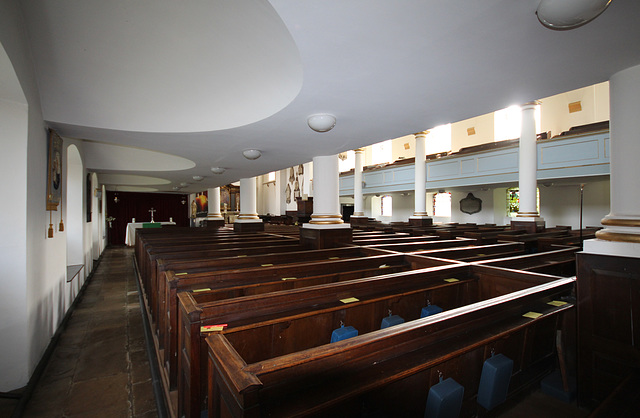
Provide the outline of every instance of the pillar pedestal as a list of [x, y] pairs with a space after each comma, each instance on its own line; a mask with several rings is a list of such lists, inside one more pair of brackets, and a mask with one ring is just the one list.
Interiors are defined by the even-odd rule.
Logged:
[[511, 230], [523, 230], [527, 233], [534, 233], [541, 232], [545, 230], [545, 222], [543, 218], [539, 217], [517, 217], [511, 221]]
[[340, 247], [352, 243], [352, 231], [350, 224], [332, 225], [321, 225], [305, 224], [303, 228], [300, 228], [300, 243], [302, 247], [312, 249], [320, 249]]
[[409, 225], [414, 226], [420, 227], [425, 226], [431, 226], [433, 223], [433, 219], [428, 216], [424, 216], [414, 215], [409, 217]]

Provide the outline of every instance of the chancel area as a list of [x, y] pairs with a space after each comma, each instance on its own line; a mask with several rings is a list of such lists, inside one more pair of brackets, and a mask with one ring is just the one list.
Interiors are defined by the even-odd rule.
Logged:
[[[84, 416], [249, 417], [272, 416], [450, 417], [495, 416], [631, 416], [640, 405], [639, 352], [640, 187], [638, 177], [640, 89], [640, 6], [632, 2], [532, 0], [518, 4], [425, 1], [393, 6], [382, 1], [328, 2], [241, 1], [175, 2], [0, 1], [0, 111], [5, 199], [0, 257], [7, 270], [1, 283], [0, 393], [3, 416]], [[103, 399], [85, 400], [102, 387]]]

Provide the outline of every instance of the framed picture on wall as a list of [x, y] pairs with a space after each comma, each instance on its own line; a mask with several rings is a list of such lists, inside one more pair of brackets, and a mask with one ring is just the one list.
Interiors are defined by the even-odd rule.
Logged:
[[49, 130], [48, 137], [48, 158], [47, 181], [47, 193], [46, 210], [52, 211], [56, 211], [61, 201], [62, 179], [62, 146], [63, 142], [61, 137], [52, 130]]

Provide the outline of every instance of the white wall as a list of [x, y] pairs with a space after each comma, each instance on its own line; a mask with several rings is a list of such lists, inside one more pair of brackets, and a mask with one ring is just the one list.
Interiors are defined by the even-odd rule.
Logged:
[[[8, 391], [20, 386], [28, 380], [28, 352], [23, 348], [28, 347], [28, 336], [26, 324], [26, 294], [27, 242], [25, 232], [27, 222], [26, 218], [27, 190], [26, 142], [28, 117], [28, 109], [26, 103], [11, 102], [0, 99], [0, 141], [3, 145], [3, 150], [0, 154], [0, 172], [7, 181], [0, 182], [0, 191], [4, 197], [10, 197], [9, 201], [0, 206], [0, 223], [2, 231], [0, 242], [0, 263], [3, 267], [3, 272], [0, 276], [0, 285], [2, 289], [0, 293], [0, 336], [0, 371], [0, 391]], [[0, 54], [5, 52], [0, 47]]]
[[[456, 190], [451, 192], [451, 222], [462, 223], [490, 224], [495, 223], [494, 208], [494, 199], [492, 190]], [[480, 212], [473, 214], [467, 214], [460, 211], [460, 201], [467, 197], [468, 193], [472, 193], [474, 197], [478, 198], [482, 200], [482, 207]]]
[[[580, 187], [578, 183], [572, 185], [560, 186], [552, 185], [549, 187], [539, 186], [540, 194], [541, 215], [544, 219], [547, 227], [559, 225], [569, 225], [574, 229], [578, 229], [580, 222]], [[600, 221], [610, 212], [610, 194], [609, 181], [604, 180], [585, 183], [584, 193], [583, 216], [583, 227], [590, 226], [601, 226]]]
[[[77, 292], [80, 282], [74, 285], [75, 289], [66, 284], [67, 234], [58, 230], [61, 214], [66, 214], [64, 189], [62, 202], [57, 211], [51, 212], [54, 229], [54, 238], [47, 238], [50, 213], [46, 211], [47, 135], [40, 104], [33, 62], [19, 2], [15, 0], [1, 0], [0, 5], [0, 43], [3, 50], [0, 54], [0, 78], [4, 81], [0, 93], [0, 131], [3, 147], [0, 175], [7, 180], [2, 185], [3, 195], [11, 198], [10, 204], [2, 205], [0, 222], [4, 222], [0, 237], [1, 246], [9, 243], [10, 247], [0, 249], [4, 274], [0, 280], [3, 290], [0, 294], [1, 331], [0, 352], [0, 391], [8, 391], [25, 386], [58, 327], [70, 303], [66, 296]], [[6, 100], [5, 94], [20, 91], [21, 100]], [[80, 233], [87, 236], [92, 228], [91, 224], [84, 224]], [[63, 184], [66, 184], [66, 174], [63, 168]], [[66, 159], [66, 149], [63, 150], [63, 165]], [[65, 141], [62, 147], [67, 147], [70, 141]]]

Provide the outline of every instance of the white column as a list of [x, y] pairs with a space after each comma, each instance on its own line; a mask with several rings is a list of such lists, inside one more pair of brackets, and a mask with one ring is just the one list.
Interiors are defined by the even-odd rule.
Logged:
[[240, 179], [240, 212], [235, 222], [242, 223], [263, 222], [258, 216], [256, 198], [257, 193], [256, 182], [256, 177], [246, 178]]
[[423, 131], [415, 134], [415, 171], [415, 183], [414, 187], [415, 191], [414, 215], [409, 218], [411, 219], [428, 219], [429, 217], [426, 208], [426, 156], [425, 145], [426, 137], [429, 131]]
[[212, 220], [219, 220], [224, 219], [220, 212], [220, 187], [214, 188], [208, 188], [208, 212], [207, 219]]
[[640, 155], [640, 131], [638, 131], [638, 115], [640, 111], [640, 65], [616, 73], [610, 80], [610, 212], [601, 222], [605, 228], [596, 233], [597, 239], [585, 241], [584, 246], [585, 252], [630, 257], [640, 257], [640, 183], [638, 179], [638, 159]]
[[350, 224], [344, 224], [340, 213], [339, 192], [339, 167], [337, 154], [331, 156], [319, 156], [313, 158], [313, 211], [310, 222], [302, 226], [305, 228], [324, 229], [345, 228], [350, 228]]
[[355, 159], [354, 182], [354, 212], [352, 217], [359, 218], [365, 218], [363, 207], [363, 164], [364, 148], [359, 148], [355, 150]]
[[521, 136], [519, 142], [519, 208], [518, 217], [538, 217], [537, 204], [537, 156], [535, 118], [535, 112], [538, 102], [528, 102], [522, 106], [522, 115]]

